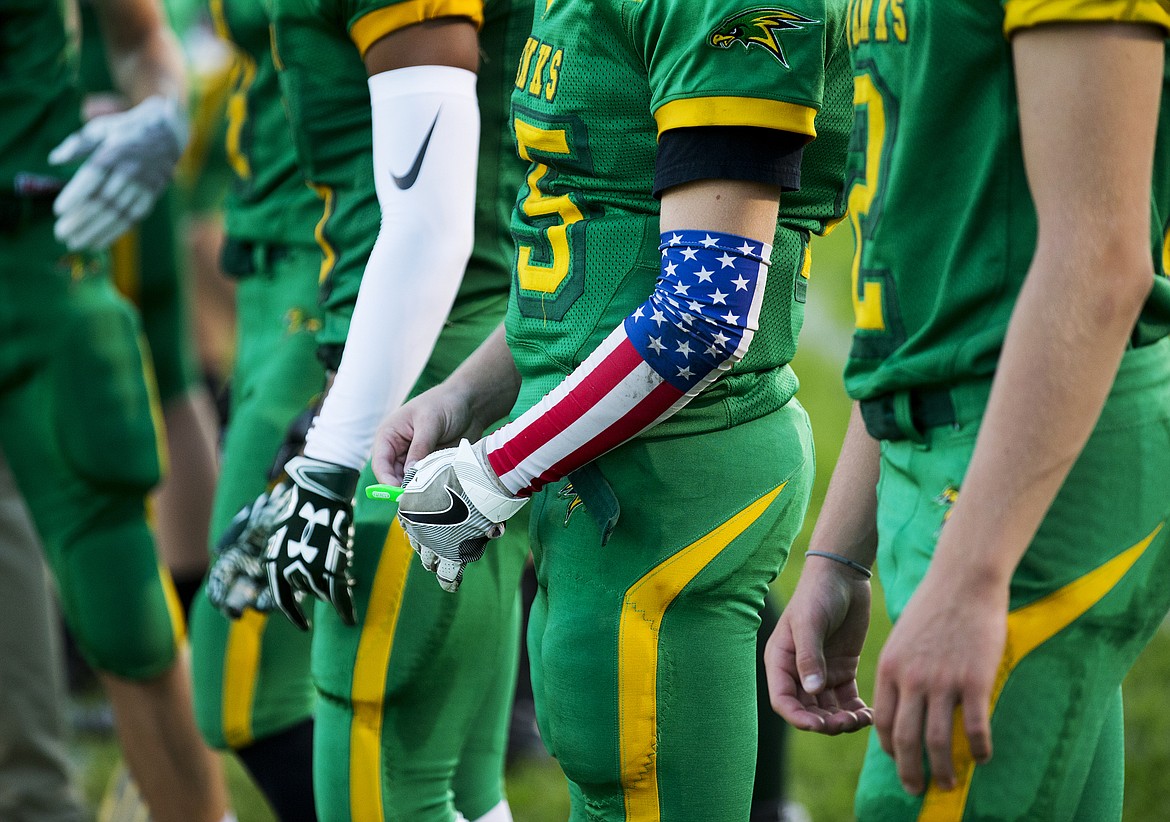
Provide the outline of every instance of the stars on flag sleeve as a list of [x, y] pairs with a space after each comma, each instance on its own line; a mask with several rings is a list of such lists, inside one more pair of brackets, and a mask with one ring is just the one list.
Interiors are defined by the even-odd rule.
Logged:
[[758, 327], [760, 307], [766, 280], [770, 246], [733, 235], [718, 235], [707, 232], [681, 231], [662, 235], [662, 272], [655, 293], [624, 322], [627, 336], [648, 364], [666, 381], [686, 394], [703, 386], [742, 357]]
[[662, 272], [650, 297], [632, 312], [572, 373], [524, 414], [486, 437], [487, 459], [503, 485], [514, 494], [529, 495], [668, 418], [743, 357], [759, 324], [771, 248], [766, 244], [730, 235], [683, 231], [662, 235]]

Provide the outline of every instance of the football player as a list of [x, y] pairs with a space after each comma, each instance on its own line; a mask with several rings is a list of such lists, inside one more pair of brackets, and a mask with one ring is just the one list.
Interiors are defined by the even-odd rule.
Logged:
[[[845, 150], [852, 119], [844, 2], [793, 2], [767, 8], [726, 0], [586, 3], [558, 0], [539, 7], [511, 97], [516, 150], [531, 164], [511, 224], [519, 247], [507, 321], [451, 378], [388, 417], [376, 440], [374, 469], [383, 481], [407, 480], [398, 515], [426, 565], [448, 591], [461, 587], [466, 565], [484, 555], [487, 541], [531, 499], [532, 545], [540, 584], [527, 637], [542, 737], [569, 778], [574, 820], [727, 820], [749, 818], [756, 751], [754, 651], [760, 608], [804, 517], [813, 471], [811, 435], [789, 364], [803, 318], [810, 232], [823, 232], [842, 214]], [[497, 416], [517, 400], [518, 419], [482, 439], [479, 421]]]
[[193, 722], [186, 664], [181, 652], [182, 620], [146, 522], [145, 497], [160, 478], [160, 451], [152, 413], [157, 405], [152, 381], [145, 374], [134, 311], [113, 289], [103, 248], [149, 210], [170, 177], [186, 139], [181, 58], [155, 3], [132, 0], [101, 0], [97, 6], [117, 87], [135, 104], [128, 111], [96, 117], [81, 127], [81, 96], [73, 72], [62, 9], [58, 4], [3, 0], [4, 73], [0, 79], [0, 107], [5, 113], [0, 139], [0, 280], [6, 293], [0, 304], [0, 410], [2, 447], [42, 539], [68, 625], [111, 700], [123, 752], [156, 820], [217, 822], [226, 816], [226, 792], [215, 756], [203, 746]]
[[[177, 240], [180, 225], [176, 199], [170, 188], [141, 222], [117, 238], [110, 246], [111, 274], [117, 289], [139, 309], [162, 409], [167, 454], [181, 470], [168, 472], [153, 498], [152, 524], [158, 536], [158, 545], [186, 614], [208, 567], [206, 547], [208, 521], [217, 472], [215, 446], [218, 435], [214, 404], [197, 368], [186, 284], [181, 267]], [[83, 109], [85, 119], [126, 110], [127, 102], [113, 87], [93, 0], [79, 4], [82, 27], [81, 76], [84, 90]]]
[[857, 330], [845, 380], [857, 404], [801, 581], [770, 644], [773, 703], [798, 727], [835, 732], [863, 725], [867, 712], [857, 707], [855, 673], [868, 618], [868, 568], [876, 558], [894, 627], [878, 662], [872, 737], [855, 802], [862, 820], [958, 819], [1121, 819], [1123, 757], [1121, 680], [1170, 606], [1170, 340], [1170, 283], [1161, 272], [1168, 179], [1151, 171], [1156, 141], [1164, 149], [1170, 133], [1157, 127], [1170, 11], [1157, 1], [1072, 4], [1050, 0], [990, 0], [961, 4], [908, 0], [888, 4], [850, 3], [857, 115], [849, 205], [859, 243], [853, 270]]
[[[288, 428], [323, 388], [326, 372], [316, 357], [315, 333], [322, 326], [317, 287], [322, 257], [312, 234], [322, 214], [321, 201], [301, 178], [273, 61], [269, 19], [262, 0], [227, 0], [210, 4], [216, 32], [234, 45], [236, 56], [225, 149], [236, 180], [225, 201], [225, 241], [221, 267], [236, 283], [236, 355], [231, 378], [229, 420], [222, 447], [223, 462], [210, 525], [211, 539], [218, 541], [229, 528], [236, 513], [268, 488], [272, 462]], [[312, 718], [315, 696], [309, 677], [309, 637], [285, 621], [231, 602], [232, 621], [199, 595], [191, 612], [196, 719], [207, 742], [217, 748], [234, 750], [282, 822], [315, 819], [312, 783]]]
[[[531, 14], [528, 3], [279, 0], [269, 7], [274, 55], [302, 172], [318, 196], [317, 257], [322, 285], [322, 328], [315, 334], [322, 361], [335, 375], [318, 419], [308, 433], [303, 455], [288, 462], [279, 485], [244, 512], [244, 528], [213, 571], [212, 599], [227, 604], [236, 590], [253, 590], [249, 552], [261, 533], [268, 544], [264, 595], [302, 629], [310, 625], [305, 609], [315, 604], [311, 679], [319, 691], [314, 730], [316, 806], [320, 818], [416, 820], [511, 819], [502, 791], [503, 758], [518, 643], [517, 586], [526, 551], [521, 532], [459, 600], [444, 597], [409, 560], [413, 555], [387, 503], [353, 499], [380, 414], [403, 401], [418, 381], [425, 388], [450, 373], [498, 324], [506, 307], [510, 245], [505, 223], [524, 169], [507, 149], [506, 100]], [[256, 702], [270, 698], [260, 683]], [[438, 716], [425, 706], [442, 704]]]

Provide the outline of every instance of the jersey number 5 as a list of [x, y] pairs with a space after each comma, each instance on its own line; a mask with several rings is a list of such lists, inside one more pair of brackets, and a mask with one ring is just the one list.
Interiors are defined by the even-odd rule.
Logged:
[[517, 208], [519, 218], [514, 224], [517, 241], [517, 273], [520, 309], [524, 315], [556, 320], [561, 318], [583, 290], [583, 225], [577, 226], [586, 216], [569, 193], [554, 193], [561, 165], [586, 174], [592, 169], [583, 124], [573, 118], [557, 123], [543, 123], [530, 111], [517, 106], [513, 123], [519, 156], [531, 163]]

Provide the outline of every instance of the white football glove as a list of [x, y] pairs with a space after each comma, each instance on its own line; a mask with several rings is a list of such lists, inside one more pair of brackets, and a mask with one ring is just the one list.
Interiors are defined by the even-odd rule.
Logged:
[[406, 471], [403, 494], [398, 498], [398, 518], [426, 570], [436, 573], [440, 586], [451, 592], [458, 590], [466, 564], [482, 558], [488, 540], [497, 538], [505, 532], [503, 523], [523, 507], [528, 499], [513, 496], [504, 489], [483, 454], [482, 440], [474, 446], [464, 438], [456, 448], [446, 449], [431, 454]]
[[176, 100], [157, 95], [148, 98], [129, 110], [96, 117], [67, 138], [50, 153], [49, 161], [56, 165], [85, 161], [54, 201], [55, 236], [71, 250], [104, 248], [147, 214], [171, 179], [175, 167], [186, 145], [188, 134], [185, 114]]
[[261, 565], [261, 558], [272, 528], [273, 517], [269, 503], [269, 494], [266, 492], [238, 512], [216, 544], [214, 560], [208, 574], [206, 592], [211, 603], [231, 619], [239, 619], [247, 607], [263, 612], [271, 611], [276, 605], [267, 577]]

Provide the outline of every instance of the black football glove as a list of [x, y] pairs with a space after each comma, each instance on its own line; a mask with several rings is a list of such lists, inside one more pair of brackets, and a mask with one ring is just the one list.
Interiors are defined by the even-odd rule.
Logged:
[[351, 590], [353, 584], [348, 571], [352, 555], [353, 529], [353, 498], [359, 478], [358, 470], [298, 455], [285, 464], [285, 475], [269, 494], [268, 511], [271, 527], [262, 563], [277, 607], [299, 628], [307, 631], [311, 624], [299, 605], [306, 594], [330, 603], [348, 626], [356, 623]]

